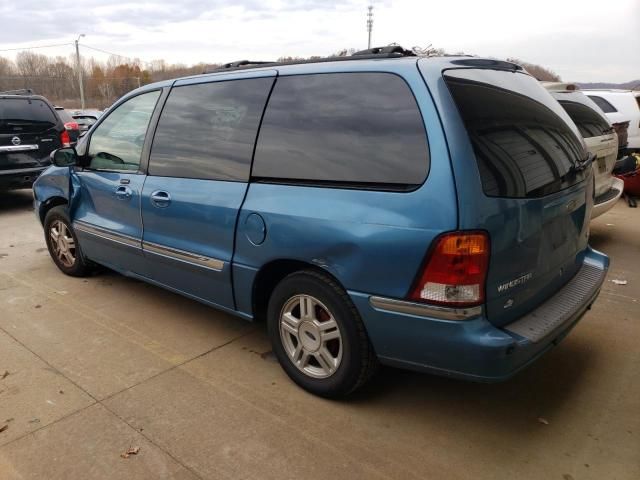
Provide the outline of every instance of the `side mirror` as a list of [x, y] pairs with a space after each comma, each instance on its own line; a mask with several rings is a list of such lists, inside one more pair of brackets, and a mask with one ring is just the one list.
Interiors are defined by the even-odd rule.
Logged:
[[62, 167], [67, 167], [74, 166], [78, 164], [78, 157], [76, 152], [74, 148], [61, 148], [52, 152], [50, 156], [51, 161], [55, 166]]

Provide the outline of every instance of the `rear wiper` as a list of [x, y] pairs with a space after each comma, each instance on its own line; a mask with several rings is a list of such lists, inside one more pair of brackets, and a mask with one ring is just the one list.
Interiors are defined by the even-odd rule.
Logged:
[[584, 160], [577, 160], [571, 168], [570, 171], [576, 172], [584, 170], [590, 166], [595, 158], [595, 154], [589, 152], [587, 156]]

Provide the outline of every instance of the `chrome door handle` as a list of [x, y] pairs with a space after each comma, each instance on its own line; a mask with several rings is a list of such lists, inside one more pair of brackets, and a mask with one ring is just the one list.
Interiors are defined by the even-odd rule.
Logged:
[[125, 186], [120, 186], [115, 190], [115, 194], [118, 199], [123, 200], [129, 200], [132, 196], [132, 191], [129, 187]]
[[171, 202], [171, 197], [169, 193], [165, 191], [154, 191], [151, 195], [151, 203], [155, 206], [159, 208], [164, 208], [169, 206]]

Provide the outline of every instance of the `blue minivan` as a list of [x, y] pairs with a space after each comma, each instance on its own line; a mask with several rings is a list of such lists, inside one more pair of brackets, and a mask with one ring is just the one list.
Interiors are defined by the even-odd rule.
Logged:
[[608, 257], [588, 247], [589, 225], [594, 193], [591, 163], [576, 126], [550, 94], [517, 64], [473, 57], [419, 58], [398, 48], [369, 50], [353, 56], [287, 64], [231, 64], [210, 73], [147, 85], [124, 96], [99, 119], [75, 149], [61, 149], [51, 155], [54, 164], [34, 184], [35, 211], [44, 228], [47, 246], [56, 265], [67, 275], [84, 276], [100, 265], [173, 291], [247, 319], [266, 320], [275, 356], [291, 379], [310, 392], [327, 397], [345, 396], [370, 379], [379, 363], [478, 381], [497, 381], [509, 378], [559, 342], [596, 300], [608, 268]]

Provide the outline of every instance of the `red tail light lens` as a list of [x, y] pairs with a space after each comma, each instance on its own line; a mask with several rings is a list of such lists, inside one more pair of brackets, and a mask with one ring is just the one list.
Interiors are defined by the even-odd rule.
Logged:
[[79, 124], [76, 122], [68, 122], [64, 124], [66, 130], [79, 130]]
[[484, 232], [453, 232], [441, 236], [436, 240], [436, 244], [426, 261], [409, 295], [410, 300], [449, 306], [475, 306], [485, 302], [485, 281], [488, 268], [490, 252], [490, 244], [488, 234]]
[[68, 131], [65, 129], [60, 135], [60, 140], [63, 148], [70, 147], [71, 145], [71, 140]]

